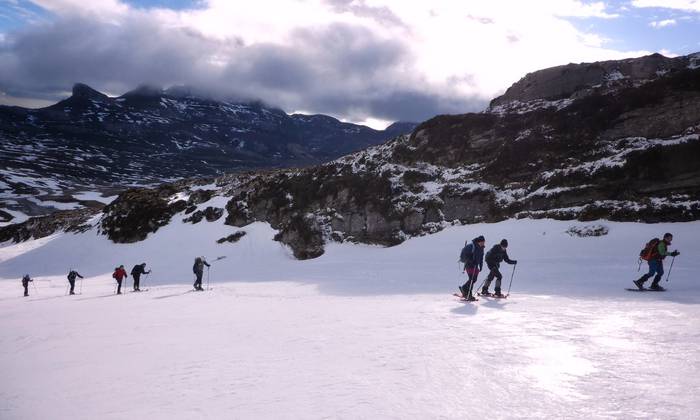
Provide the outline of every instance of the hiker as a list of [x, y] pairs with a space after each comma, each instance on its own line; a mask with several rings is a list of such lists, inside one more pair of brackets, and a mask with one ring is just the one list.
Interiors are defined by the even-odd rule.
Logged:
[[122, 281], [124, 278], [128, 278], [128, 276], [125, 270], [123, 265], [120, 265], [117, 269], [116, 267], [112, 277], [117, 281], [118, 285], [117, 290], [117, 294], [121, 294], [121, 291]]
[[483, 262], [485, 242], [484, 236], [480, 236], [475, 238], [463, 248], [460, 257], [460, 261], [465, 263], [464, 270], [467, 274], [468, 278], [467, 282], [459, 288], [463, 298], [467, 300], [476, 300], [472, 293], [473, 286], [477, 279], [479, 273], [483, 266]]
[[143, 264], [136, 265], [132, 268], [131, 273], [133, 280], [133, 290], [136, 292], [140, 291], [140, 276], [143, 274], [148, 274], [152, 271], [145, 271], [146, 263], [141, 263]]
[[500, 243], [495, 245], [486, 253], [485, 260], [487, 267], [490, 271], [485, 281], [481, 291], [481, 295], [489, 295], [488, 289], [493, 279], [496, 278], [495, 290], [494, 297], [504, 297], [501, 292], [502, 273], [499, 270], [501, 261], [514, 265], [517, 264], [517, 260], [511, 260], [507, 253], [508, 241], [504, 238]]
[[71, 269], [67, 277], [70, 284], [70, 295], [74, 295], [75, 280], [77, 276], [78, 277], [82, 278], [84, 277], [77, 272], [77, 271]]
[[24, 296], [27, 297], [29, 296], [28, 290], [29, 282], [33, 282], [33, 281], [28, 274], [25, 274], [22, 279], [22, 284], [24, 288]]
[[202, 283], [203, 272], [204, 266], [210, 267], [210, 265], [205, 261], [204, 257], [196, 257], [193, 267], [193, 271], [196, 276], [196, 279], [194, 285], [194, 289], [198, 291], [202, 291], [204, 290], [201, 285]]
[[678, 251], [668, 252], [668, 248], [671, 244], [674, 236], [670, 233], [665, 233], [662, 240], [654, 239], [649, 242], [640, 254], [640, 258], [647, 261], [649, 269], [648, 273], [633, 282], [639, 290], [644, 290], [644, 283], [650, 278], [655, 275], [649, 290], [660, 291], [666, 290], [658, 284], [664, 272], [663, 265], [663, 260], [668, 256], [674, 257], [680, 254]]

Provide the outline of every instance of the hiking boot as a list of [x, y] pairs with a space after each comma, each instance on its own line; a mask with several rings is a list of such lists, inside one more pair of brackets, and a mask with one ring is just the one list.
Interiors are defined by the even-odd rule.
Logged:
[[482, 295], [488, 295], [490, 294], [488, 290], [489, 289], [483, 288], [482, 287], [481, 294]]
[[501, 298], [505, 297], [506, 296], [499, 292], [497, 292], [493, 294], [494, 297]]
[[460, 293], [461, 296], [465, 296], [466, 295], [464, 291], [462, 286], [458, 286]]
[[463, 298], [467, 301], [476, 301], [477, 299], [472, 295], [469, 296], [465, 298]]
[[639, 279], [632, 282], [637, 286], [637, 288], [640, 290], [644, 290], [644, 286], [643, 285], [645, 281], [644, 279]]
[[75, 294], [74, 291], [69, 291], [71, 292], [68, 294], [73, 295]]
[[662, 287], [657, 284], [652, 284], [649, 288], [649, 290], [660, 291], [665, 291], [665, 288]]

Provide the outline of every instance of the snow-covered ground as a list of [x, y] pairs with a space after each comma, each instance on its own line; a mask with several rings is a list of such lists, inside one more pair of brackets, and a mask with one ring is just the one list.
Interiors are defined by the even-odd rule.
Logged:
[[[196, 225], [174, 222], [140, 244], [114, 245], [92, 231], [77, 235], [68, 234], [0, 248], [0, 419], [345, 418], [695, 418], [700, 410], [700, 287], [696, 273], [700, 268], [700, 223], [642, 224], [602, 222], [611, 230], [607, 237], [573, 238], [564, 232], [579, 222], [514, 220], [499, 223], [455, 227], [390, 248], [344, 244], [329, 245], [322, 258], [297, 262], [283, 246], [271, 240], [275, 232], [263, 224], [250, 225], [239, 243], [219, 245], [214, 241], [237, 230], [217, 222]], [[456, 261], [464, 241], [485, 234], [488, 247], [505, 237], [510, 240], [509, 256], [519, 260], [510, 299], [462, 303], [451, 295], [463, 280]], [[644, 242], [669, 230], [677, 236], [671, 249], [680, 249], [665, 293], [626, 292], [637, 273], [637, 255]], [[115, 296], [111, 270], [120, 263], [129, 268], [144, 261], [154, 272], [141, 282], [150, 291]], [[194, 256], [227, 257], [211, 265], [211, 292], [190, 293]], [[81, 295], [65, 296], [67, 270], [74, 267], [85, 276]], [[26, 272], [37, 279], [28, 299], [21, 296], [20, 276]], [[512, 268], [504, 264], [506, 288]]]

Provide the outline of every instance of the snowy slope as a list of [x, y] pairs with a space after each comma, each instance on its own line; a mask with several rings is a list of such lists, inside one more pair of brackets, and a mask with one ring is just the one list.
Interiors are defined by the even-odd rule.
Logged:
[[[574, 238], [564, 232], [578, 222], [511, 220], [499, 223], [451, 227], [437, 234], [411, 239], [393, 248], [331, 243], [321, 258], [297, 262], [286, 248], [271, 240], [275, 232], [262, 222], [242, 229], [248, 233], [236, 244], [217, 245], [215, 240], [237, 230], [217, 222], [196, 226], [176, 221], [136, 244], [117, 246], [92, 230], [78, 235], [64, 234], [0, 248], [0, 373], [0, 419], [246, 418], [692, 418], [700, 409], [700, 397], [692, 390], [700, 386], [700, 287], [697, 281], [700, 226], [698, 222], [654, 225], [603, 222], [611, 231], [606, 237]], [[484, 233], [489, 245], [507, 236], [510, 256], [519, 260], [511, 299], [464, 304], [451, 296], [461, 279], [456, 260], [463, 241]], [[642, 243], [669, 230], [677, 235], [673, 246], [682, 252], [675, 262], [666, 294], [624, 292], [637, 275], [636, 255]], [[149, 292], [115, 296], [110, 273], [116, 264], [132, 265], [146, 260], [154, 273], [143, 281]], [[200, 255], [228, 257], [212, 265], [213, 291], [190, 293], [192, 259]], [[72, 266], [86, 276], [80, 296], [65, 297], [65, 273]], [[35, 276], [38, 293], [22, 299], [19, 278], [26, 271]]]

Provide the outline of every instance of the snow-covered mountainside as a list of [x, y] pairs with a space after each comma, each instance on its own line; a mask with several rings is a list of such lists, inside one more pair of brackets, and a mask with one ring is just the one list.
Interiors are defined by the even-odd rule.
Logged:
[[[187, 223], [205, 225], [223, 218], [227, 225], [242, 227], [257, 221], [267, 222], [280, 233], [275, 238], [293, 249], [297, 259], [313, 258], [323, 254], [326, 243], [345, 241], [395, 245], [413, 236], [436, 232], [450, 225], [517, 218], [542, 218], [660, 222], [665, 221], [691, 221], [700, 217], [700, 69], [690, 65], [677, 71], [659, 72], [658, 79], [634, 86], [593, 92], [580, 98], [562, 98], [568, 102], [511, 111], [507, 107], [495, 112], [436, 117], [418, 126], [411, 135], [400, 136], [391, 141], [316, 167], [228, 175], [208, 180], [181, 181], [150, 189], [135, 189], [124, 193], [104, 208], [99, 221], [101, 232], [117, 243], [138, 242], [175, 220], [175, 215], [188, 214]], [[0, 229], [0, 241], [42, 237], [60, 229], [85, 230], [98, 210], [75, 210], [67, 220], [54, 216]]]
[[[0, 373], [0, 419], [27, 419], [358, 418], [445, 419], [484, 418], [574, 418], [597, 419], [647, 418], [694, 419], [700, 406], [700, 356], [700, 286], [696, 274], [700, 269], [700, 222], [650, 224], [601, 222], [608, 235], [579, 237], [566, 231], [601, 232], [599, 227], [578, 221], [519, 220], [450, 227], [436, 234], [411, 239], [391, 248], [333, 242], [321, 258], [297, 262], [288, 250], [271, 239], [278, 233], [262, 222], [246, 226], [239, 242], [218, 244], [217, 240], [240, 231], [223, 222], [182, 223], [186, 215], [176, 215], [171, 223], [136, 244], [116, 244], [93, 229], [77, 234], [67, 233], [0, 247]], [[463, 280], [456, 259], [465, 240], [485, 234], [489, 246], [504, 237], [510, 239], [509, 255], [518, 261], [509, 299], [484, 299], [469, 305], [450, 295]], [[647, 240], [668, 231], [676, 233], [672, 249], [680, 249], [664, 293], [624, 291], [637, 276], [636, 253]], [[115, 295], [111, 270], [120, 263], [130, 268], [144, 261], [153, 272], [141, 281], [146, 292]], [[193, 258], [205, 254], [212, 263], [209, 292], [191, 293]], [[76, 296], [66, 296], [66, 272], [72, 267], [85, 276]], [[26, 271], [36, 279], [25, 299], [19, 279]], [[503, 266], [507, 288], [513, 268]]]
[[258, 103], [225, 102], [196, 96], [186, 89], [176, 88], [165, 90], [143, 87], [116, 98], [109, 97], [82, 84], [76, 84], [71, 97], [52, 106], [37, 110], [0, 106], [0, 222], [10, 220], [11, 215], [44, 215], [54, 209], [79, 208], [87, 205], [73, 195], [86, 191], [99, 191], [107, 195], [133, 185], [151, 185], [186, 177], [209, 176], [243, 169], [298, 166], [324, 162], [410, 132], [416, 125], [411, 123], [397, 123], [382, 131], [340, 121], [324, 115], [291, 115]]

